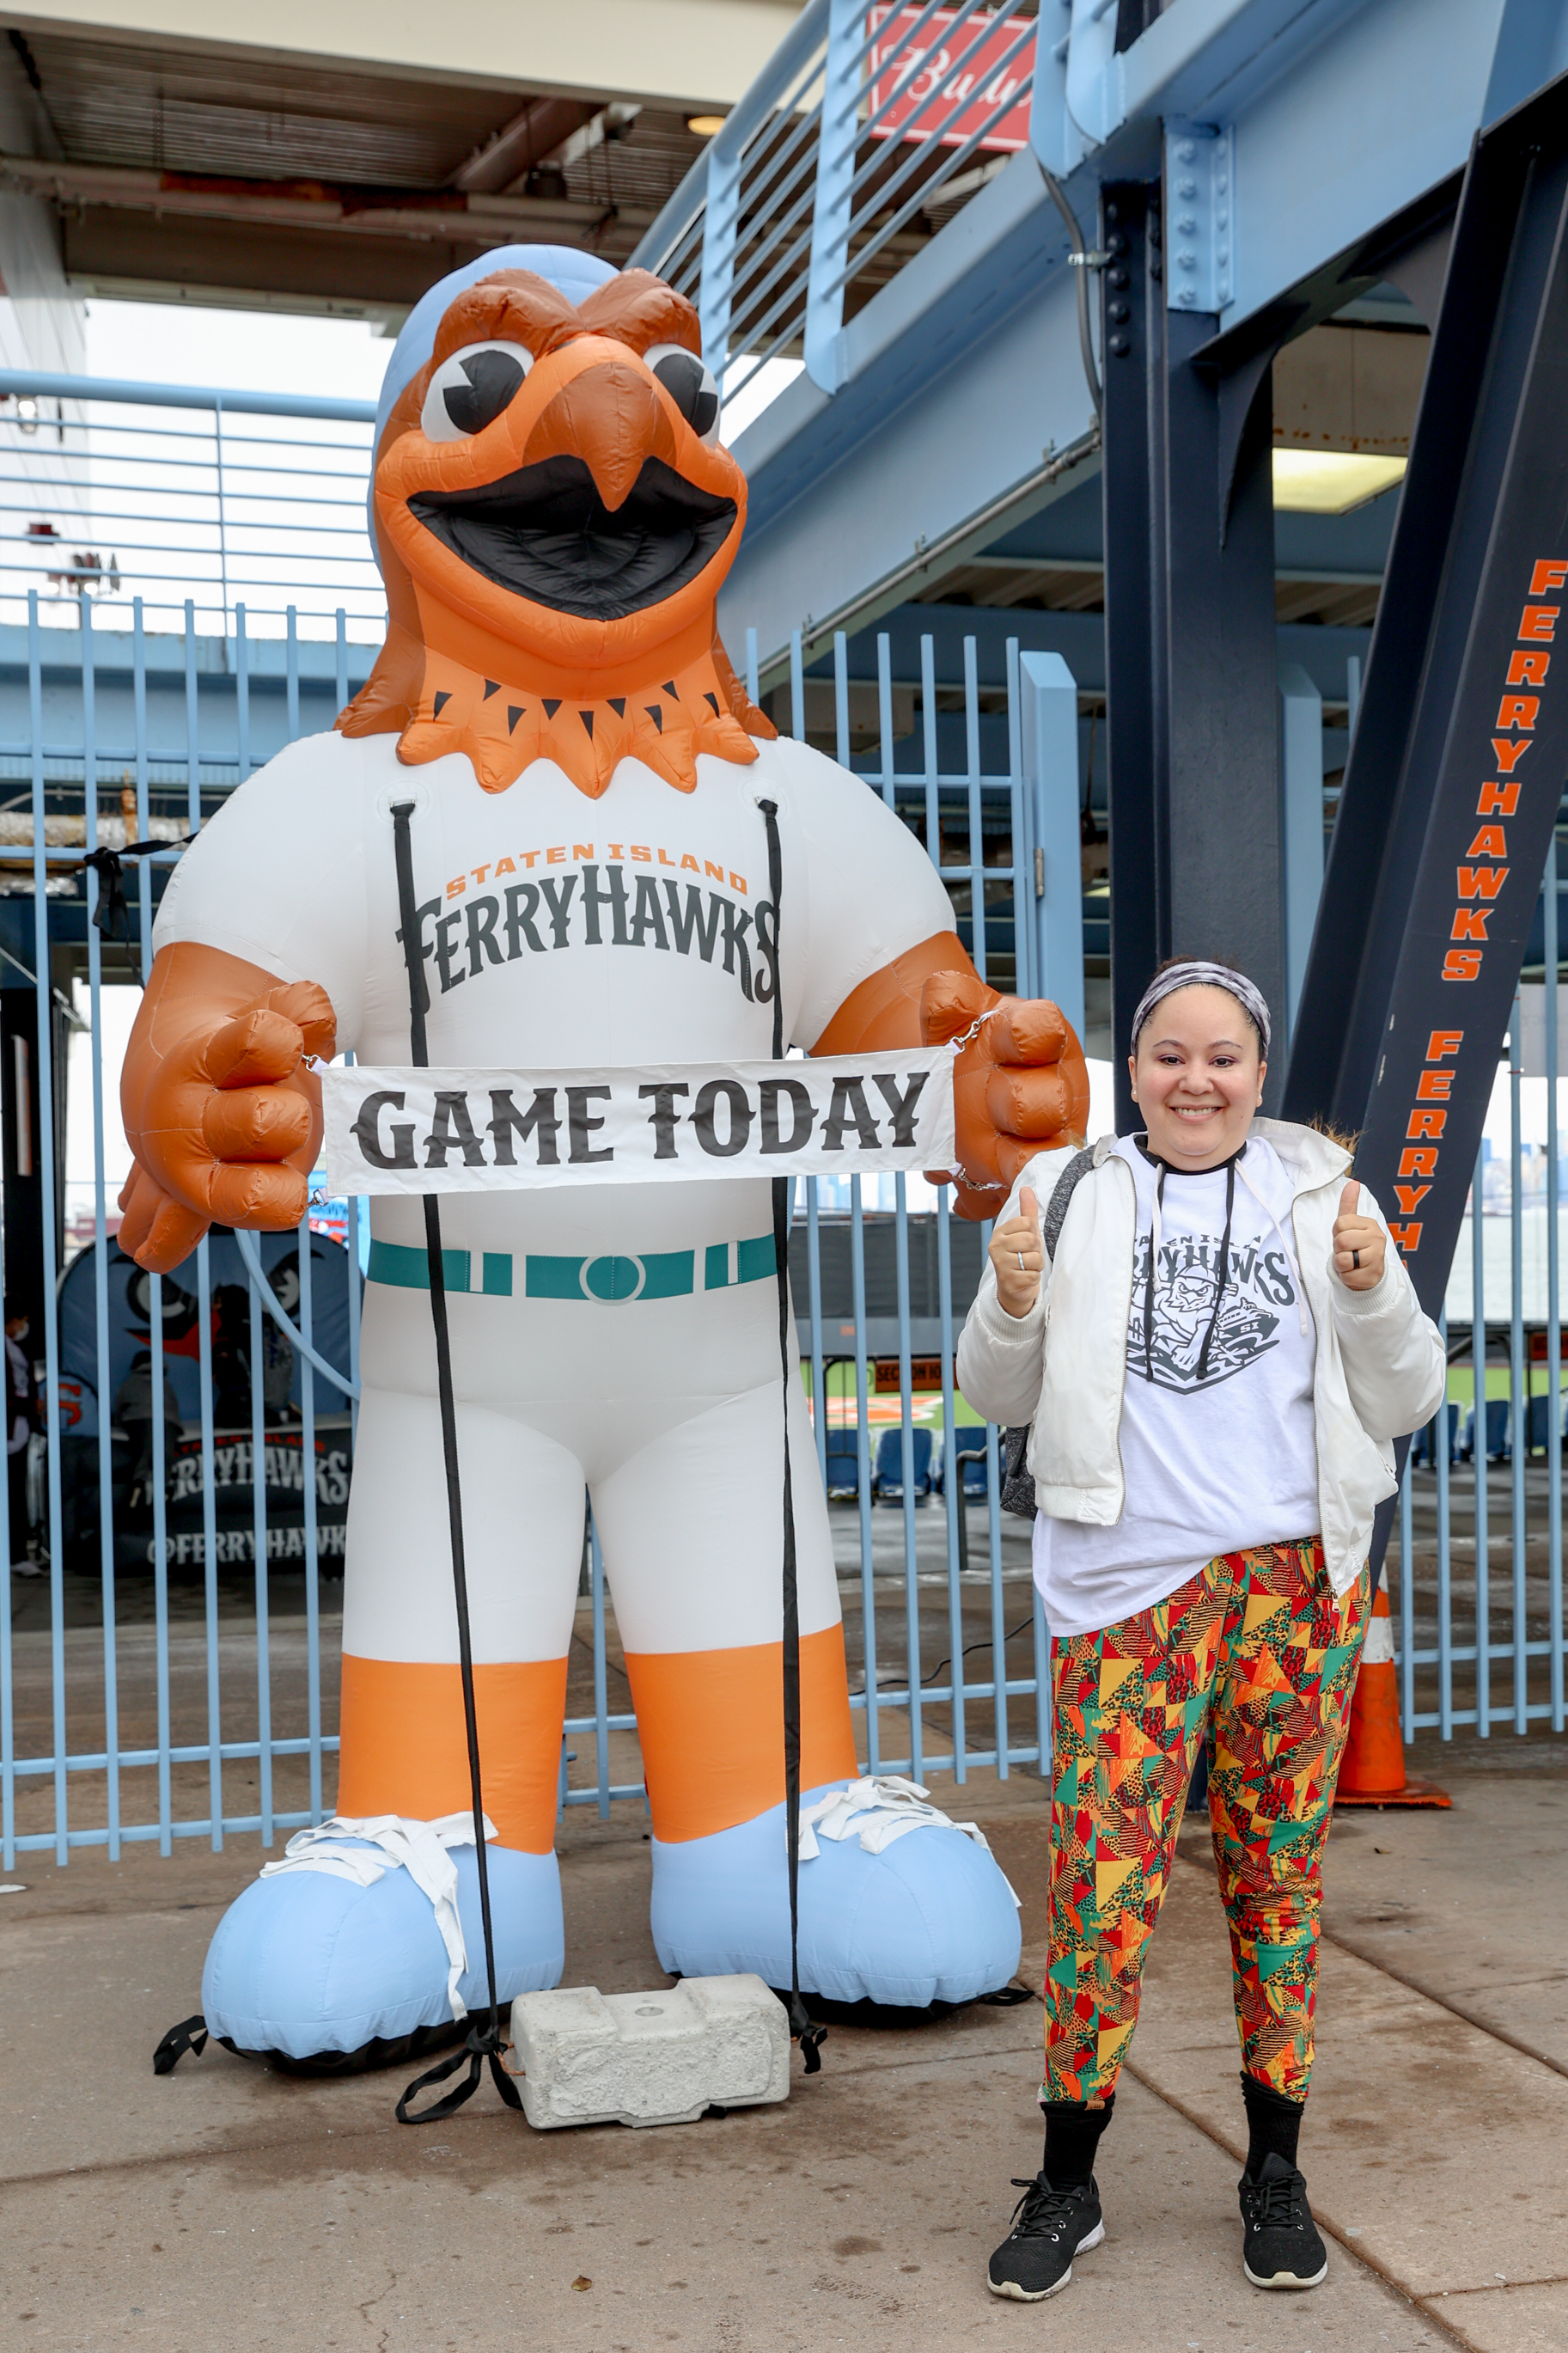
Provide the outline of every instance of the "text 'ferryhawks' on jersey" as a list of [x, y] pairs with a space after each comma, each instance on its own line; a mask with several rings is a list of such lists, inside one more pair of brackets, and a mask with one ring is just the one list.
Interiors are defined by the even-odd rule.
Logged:
[[[416, 910], [422, 955], [435, 964], [441, 995], [508, 962], [574, 947], [650, 948], [713, 964], [716, 956], [748, 1001], [770, 996], [773, 945], [773, 904], [764, 899], [749, 911], [729, 892], [642, 872], [626, 873], [620, 862], [588, 862], [579, 870], [501, 883], [496, 889], [477, 892], [444, 913], [442, 899], [429, 900]], [[757, 952], [758, 970], [753, 977], [752, 949]], [[508, 858], [500, 868], [515, 870]]]

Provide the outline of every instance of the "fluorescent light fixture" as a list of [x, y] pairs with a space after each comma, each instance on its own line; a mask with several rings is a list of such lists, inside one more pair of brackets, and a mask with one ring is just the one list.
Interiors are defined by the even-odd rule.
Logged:
[[689, 133], [704, 138], [710, 138], [717, 135], [723, 128], [726, 118], [722, 113], [699, 113], [687, 118], [686, 127]]
[[1408, 462], [1405, 458], [1275, 447], [1273, 453], [1273, 502], [1276, 509], [1340, 514], [1363, 504], [1402, 480]]

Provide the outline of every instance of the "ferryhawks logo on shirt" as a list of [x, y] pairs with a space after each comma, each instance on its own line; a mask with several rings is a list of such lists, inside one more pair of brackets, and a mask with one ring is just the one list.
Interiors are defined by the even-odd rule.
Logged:
[[[1154, 1386], [1175, 1391], [1207, 1389], [1242, 1372], [1278, 1344], [1280, 1311], [1297, 1307], [1295, 1282], [1287, 1253], [1278, 1248], [1266, 1250], [1258, 1243], [1231, 1247], [1223, 1303], [1209, 1347], [1205, 1376], [1200, 1382], [1197, 1366], [1215, 1306], [1220, 1245], [1218, 1234], [1200, 1234], [1162, 1242], [1155, 1292], [1152, 1358]], [[1145, 1324], [1151, 1237], [1142, 1233], [1137, 1240], [1128, 1341], [1129, 1369], [1148, 1377]]]

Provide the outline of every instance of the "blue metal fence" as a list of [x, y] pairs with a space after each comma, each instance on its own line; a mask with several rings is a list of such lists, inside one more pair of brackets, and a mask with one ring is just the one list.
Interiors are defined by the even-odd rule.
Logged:
[[[218, 447], [214, 434], [205, 530], [52, 583], [26, 576], [33, 548], [0, 559], [0, 593], [20, 617], [0, 632], [0, 775], [19, 787], [0, 815], [0, 958], [32, 988], [26, 1097], [13, 1065], [0, 1067], [14, 1189], [36, 1141], [42, 1325], [28, 1345], [42, 1366], [34, 1525], [4, 1531], [8, 1607], [0, 1616], [0, 1847], [7, 1868], [17, 1852], [205, 1839], [256, 1831], [266, 1843], [331, 1808], [332, 1615], [323, 1653], [323, 1582], [341, 1574], [341, 1497], [323, 1519], [331, 1465], [350, 1448], [358, 1370], [358, 1204], [316, 1205], [347, 1237], [348, 1313], [332, 1357], [322, 1356], [310, 1232], [242, 1244], [242, 1284], [215, 1236], [175, 1277], [143, 1281], [145, 1423], [118, 1419], [128, 1295], [106, 1157], [116, 1071], [104, 1064], [105, 997], [146, 973], [156, 881], [236, 784], [285, 743], [323, 725], [367, 672], [372, 630], [341, 600], [341, 555], [330, 543], [300, 543], [291, 601], [267, 607], [259, 636], [217, 523]], [[954, 1290], [948, 1198], [912, 1208], [901, 1177], [889, 1201], [798, 1195], [800, 1330], [825, 1469], [835, 1379], [851, 1395], [856, 1498], [837, 1507], [844, 1600], [868, 1760], [878, 1770], [1006, 1772], [1042, 1761], [1036, 1707], [1047, 1642], [1020, 1522], [1005, 1547], [995, 1431], [970, 1430], [984, 1458], [984, 1499], [966, 1502], [951, 1357], [967, 1296]], [[915, 735], [897, 742], [889, 640], [879, 641], [879, 742], [856, 761], [937, 860], [979, 969], [1005, 987], [1037, 988], [1047, 968], [1079, 972], [1076, 698], [1063, 665], [1008, 648], [1005, 768], [988, 767], [974, 645], [966, 642], [957, 736], [939, 727], [934, 652], [923, 641]], [[599, 1807], [642, 1792], [613, 1746], [635, 1719], [610, 1705], [605, 1563], [590, 1530], [585, 1597], [593, 1653], [593, 1707], [566, 1723], [561, 1802]], [[174, 405], [163, 387], [77, 385], [84, 492], [69, 521], [83, 540], [125, 499], [122, 441], [94, 438], [95, 402], [142, 414]], [[67, 1219], [58, 1102], [72, 1035], [88, 1056], [91, 1201]], [[101, 889], [93, 852], [156, 839], [130, 879], [131, 963], [93, 925]], [[310, 435], [323, 406], [250, 399], [269, 427], [277, 498], [291, 494], [289, 424]], [[240, 1405], [220, 1363], [225, 1299], [238, 1292], [247, 1366]], [[264, 1333], [271, 1322], [299, 1336], [284, 1354], [290, 1417], [280, 1423]], [[835, 750], [850, 764], [847, 649], [839, 639], [834, 666]], [[910, 1239], [922, 1222], [936, 1229], [934, 1299], [912, 1281]], [[894, 1297], [868, 1314], [868, 1271], [891, 1231]], [[127, 1510], [127, 1429], [146, 1429], [140, 1510]], [[823, 1288], [824, 1245], [848, 1239], [849, 1296]], [[940, 1398], [934, 1478], [917, 1472], [917, 1432]], [[805, 733], [805, 684], [795, 645], [790, 719]], [[894, 1470], [877, 1476], [872, 1438], [894, 1431]], [[267, 1277], [285, 1248], [296, 1261], [292, 1296]], [[898, 1388], [874, 1419], [879, 1355]], [[44, 493], [19, 453], [16, 501]], [[921, 1356], [938, 1358], [937, 1386], [916, 1392]], [[68, 966], [83, 993], [79, 1015], [56, 977]], [[249, 1567], [243, 1613], [231, 1577], [236, 1556]], [[76, 1294], [89, 1279], [92, 1310], [83, 1326]], [[363, 498], [363, 460], [343, 507]], [[178, 1577], [199, 1562], [199, 1595]]]
[[[12, 1008], [0, 1049], [8, 1202], [34, 1205], [44, 1430], [34, 1444], [31, 1525], [3, 1530], [7, 1607], [0, 1614], [0, 1856], [100, 1846], [258, 1832], [264, 1843], [329, 1810], [342, 1510], [358, 1384], [359, 1205], [319, 1203], [297, 1237], [206, 1240], [180, 1278], [135, 1280], [112, 1240], [113, 1066], [105, 1060], [106, 1002], [144, 975], [156, 881], [234, 786], [285, 743], [323, 726], [367, 671], [374, 628], [342, 599], [332, 550], [300, 548], [291, 600], [267, 607], [265, 636], [218, 576], [184, 583], [171, 610], [131, 574], [43, 586], [0, 568], [0, 590], [19, 617], [0, 628], [0, 1005]], [[849, 1492], [832, 1507], [864, 1755], [872, 1768], [923, 1774], [1040, 1770], [1048, 1634], [1029, 1573], [1027, 1528], [1001, 1514], [997, 1431], [959, 1420], [952, 1354], [979, 1260], [972, 1230], [955, 1228], [944, 1189], [928, 1205], [900, 1177], [876, 1198], [807, 1185], [795, 1198], [795, 1291], [821, 1474]], [[1489, 1334], [1500, 1413], [1455, 1411], [1406, 1475], [1390, 1568], [1405, 1730], [1563, 1724], [1557, 997], [1548, 987], [1537, 1045], [1515, 1015], [1510, 1138], [1482, 1165], [1448, 1302], [1457, 1393], [1465, 1388], [1469, 1329]], [[848, 647], [835, 641], [828, 749], [900, 813], [935, 859], [978, 969], [1001, 987], [1055, 994], [1081, 1020], [1076, 701], [1064, 664], [1008, 647], [1005, 692], [986, 707], [972, 638], [953, 679], [922, 638], [918, 679], [896, 676], [888, 637], [877, 640], [877, 734], [868, 748], [851, 740]], [[583, 1608], [593, 1699], [566, 1723], [561, 1803], [598, 1807], [640, 1794], [630, 1714], [611, 1705], [613, 1573], [590, 1529]], [[93, 926], [101, 883], [84, 858], [130, 839], [166, 844], [135, 864], [130, 961]], [[89, 438], [83, 538], [120, 478]], [[81, 1154], [58, 1113], [70, 1055], [85, 1058]], [[142, 1419], [123, 1410], [129, 1330], [145, 1324]], [[807, 679], [795, 642], [784, 723], [805, 733]], [[1558, 971], [1555, 850], [1542, 907], [1544, 970]], [[1544, 1076], [1544, 1151], [1526, 1140], [1537, 1064]], [[321, 419], [255, 396], [252, 412], [312, 431]], [[121, 408], [173, 402], [162, 388], [115, 387]], [[88, 1198], [67, 1216], [67, 1174], [81, 1160]], [[289, 436], [277, 430], [274, 462], [287, 483]], [[13, 480], [39, 489], [24, 450]]]

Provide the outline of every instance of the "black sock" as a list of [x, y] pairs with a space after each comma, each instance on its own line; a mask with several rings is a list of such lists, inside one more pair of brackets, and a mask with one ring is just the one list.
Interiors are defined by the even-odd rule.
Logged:
[[1244, 2073], [1241, 2079], [1249, 2132], [1249, 2146], [1246, 2167], [1246, 2179], [1256, 2181], [1267, 2155], [1277, 2152], [1291, 2168], [1296, 2168], [1299, 2135], [1305, 2104], [1287, 2097], [1267, 2084]]
[[1115, 2095], [1112, 2092], [1099, 2107], [1080, 2102], [1043, 2102], [1047, 2126], [1043, 2170], [1054, 2189], [1088, 2188], [1092, 2180], [1098, 2142], [1111, 2116]]

